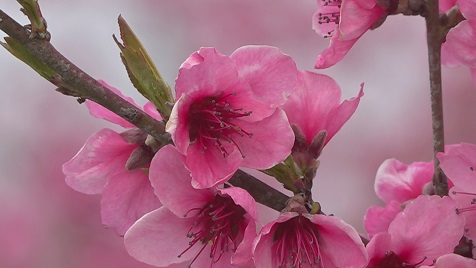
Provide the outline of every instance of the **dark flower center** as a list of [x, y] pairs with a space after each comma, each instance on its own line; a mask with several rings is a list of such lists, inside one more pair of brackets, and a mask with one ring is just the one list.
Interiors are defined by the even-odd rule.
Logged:
[[190, 268], [193, 263], [209, 244], [210, 250], [209, 256], [212, 260], [212, 264], [218, 262], [224, 252], [234, 252], [239, 244], [238, 241], [242, 239], [243, 233], [248, 220], [244, 218], [246, 211], [240, 206], [235, 204], [233, 200], [229, 197], [224, 197], [217, 195], [214, 200], [210, 202], [203, 207], [193, 209], [188, 212], [197, 211], [196, 220], [186, 235], [191, 239], [189, 246], [177, 257], [180, 257], [191, 248], [197, 244], [202, 247], [189, 266]]
[[273, 240], [272, 252], [274, 253], [273, 257], [274, 265], [273, 267], [280, 267], [284, 268], [291, 267], [295, 268], [306, 267], [321, 267], [321, 259], [318, 241], [318, 231], [316, 226], [308, 219], [302, 216], [297, 216], [285, 222], [276, 224]]
[[227, 144], [233, 144], [241, 151], [234, 139], [246, 136], [251, 138], [253, 134], [244, 130], [236, 124], [235, 120], [250, 115], [253, 111], [243, 111], [243, 108], [230, 107], [230, 99], [237, 95], [235, 91], [234, 93], [226, 95], [222, 94], [217, 97], [208, 97], [194, 103], [191, 106], [189, 114], [188, 127], [191, 141], [200, 143], [203, 149], [206, 150], [210, 144], [214, 145], [221, 153], [225, 158], [229, 153], [226, 147]]

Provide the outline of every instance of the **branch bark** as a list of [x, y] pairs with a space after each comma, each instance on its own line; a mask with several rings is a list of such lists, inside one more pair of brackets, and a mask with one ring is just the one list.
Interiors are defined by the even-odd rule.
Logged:
[[441, 72], [441, 46], [443, 38], [442, 33], [442, 28], [440, 24], [439, 7], [438, 0], [427, 0], [427, 9], [425, 13], [426, 17], [427, 38], [429, 69], [431, 100], [432, 120], [433, 138], [434, 166], [433, 185], [436, 194], [441, 196], [448, 195], [448, 187], [447, 178], [439, 166], [439, 161], [435, 154], [444, 151], [444, 134], [443, 111], [442, 85]]
[[[33, 55], [56, 72], [55, 77], [50, 82], [56, 85], [60, 85], [67, 88], [62, 93], [84, 99], [89, 99], [103, 106], [149, 134], [156, 139], [163, 145], [171, 142], [165, 130], [165, 122], [158, 121], [130, 103], [126, 101], [104, 86], [75, 65], [55, 49], [49, 41], [36, 38], [30, 38], [30, 32], [14, 20], [0, 9], [0, 29], [8, 35], [19, 42]], [[273, 209], [280, 211], [284, 208], [289, 197], [241, 170], [238, 170], [229, 182], [233, 185], [245, 189], [254, 197], [256, 201]]]

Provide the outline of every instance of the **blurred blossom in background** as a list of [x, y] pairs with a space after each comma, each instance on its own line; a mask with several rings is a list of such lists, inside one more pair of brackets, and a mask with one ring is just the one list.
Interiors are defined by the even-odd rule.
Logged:
[[[104, 127], [120, 130], [109, 123], [89, 116], [86, 106], [78, 104], [74, 98], [64, 96], [54, 91], [55, 87], [4, 50], [0, 50], [0, 77], [2, 94], [0, 100], [0, 220], [0, 267], [14, 268], [107, 267], [151, 267], [130, 258], [124, 249], [121, 238], [101, 225], [99, 206], [100, 197], [81, 194], [66, 186], [60, 166], [73, 157], [90, 135]], [[328, 40], [320, 38], [311, 28], [311, 19], [316, 7], [316, 0], [238, 0], [218, 1], [208, 0], [186, 1], [105, 1], [39, 0], [52, 36], [52, 42], [58, 50], [93, 77], [107, 81], [140, 104], [146, 101], [131, 85], [119, 57], [119, 51], [111, 36], [118, 33], [117, 18], [121, 13], [142, 41], [166, 81], [173, 87], [179, 65], [193, 52], [204, 46], [211, 46], [228, 55], [241, 45], [264, 44], [278, 47], [285, 53], [293, 57], [300, 69], [312, 70], [317, 56], [327, 45]], [[326, 147], [323, 153], [314, 188], [314, 199], [320, 202], [325, 212], [339, 216], [363, 233], [362, 218], [368, 206], [380, 203], [372, 188], [377, 168], [385, 159], [393, 157], [405, 163], [432, 160], [432, 140], [424, 20], [418, 17], [392, 16], [378, 29], [364, 35], [349, 53], [345, 59], [330, 69], [321, 72], [333, 77], [341, 85], [344, 100], [356, 95], [361, 82], [365, 82], [364, 95], [355, 114]], [[476, 142], [476, 120], [472, 117], [476, 112], [476, 90], [466, 68], [443, 69], [446, 143]], [[0, 8], [23, 24], [28, 24], [15, 0], [2, 1]], [[260, 216], [265, 223], [275, 218], [278, 213], [262, 207]], [[281, 186], [273, 182], [274, 186], [281, 190]]]

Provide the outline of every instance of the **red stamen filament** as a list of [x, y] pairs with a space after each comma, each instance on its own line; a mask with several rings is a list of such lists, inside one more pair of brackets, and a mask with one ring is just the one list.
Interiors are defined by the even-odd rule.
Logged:
[[[217, 195], [215, 199], [200, 209], [196, 216], [196, 220], [187, 233], [187, 237], [191, 239], [188, 246], [183, 252], [178, 255], [179, 258], [186, 252], [194, 246], [201, 243], [201, 248], [197, 255], [190, 261], [189, 268], [209, 244], [210, 250], [209, 255], [211, 259], [211, 263], [210, 268], [215, 263], [219, 261], [223, 254], [227, 252], [234, 252], [237, 247], [237, 239], [242, 235], [244, 231], [242, 227], [245, 222], [244, 214], [246, 213], [242, 207], [235, 204], [231, 198], [227, 197], [222, 197]], [[192, 209], [191, 211], [198, 209]]]
[[285, 222], [277, 224], [273, 239], [275, 240], [271, 250], [275, 253], [274, 257], [275, 267], [294, 267], [298, 268], [306, 266], [307, 267], [320, 267], [321, 263], [321, 256], [317, 237], [318, 235], [318, 231], [315, 225], [308, 219], [302, 216], [297, 216]]
[[189, 129], [191, 141], [199, 142], [204, 150], [208, 149], [207, 144], [212, 143], [221, 153], [224, 157], [228, 157], [229, 153], [225, 146], [225, 143], [234, 144], [238, 149], [243, 157], [244, 156], [235, 139], [247, 136], [251, 138], [253, 134], [242, 129], [232, 121], [238, 118], [248, 116], [253, 112], [251, 111], [243, 112], [243, 108], [230, 108], [230, 99], [237, 94], [234, 93], [223, 96], [205, 98], [193, 104], [190, 109], [189, 118]]

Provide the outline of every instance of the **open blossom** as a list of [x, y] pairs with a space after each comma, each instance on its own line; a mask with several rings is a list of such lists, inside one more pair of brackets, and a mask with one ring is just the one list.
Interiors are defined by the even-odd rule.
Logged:
[[376, 234], [367, 245], [367, 250], [369, 257], [369, 263], [368, 268], [378, 268], [401, 267], [415, 268], [424, 265], [432, 265], [436, 259], [443, 255], [452, 253], [454, 249], [458, 244], [463, 234], [465, 221], [464, 217], [456, 213], [456, 204], [450, 197], [428, 196], [422, 195], [409, 203], [402, 212], [397, 215], [388, 228], [388, 232], [384, 232]]
[[[458, 212], [466, 218], [466, 223], [464, 236], [476, 242], [476, 205], [475, 201], [476, 195], [476, 145], [464, 143], [455, 145], [449, 146], [444, 153], [438, 153], [437, 156], [440, 161], [440, 165], [443, 171], [454, 184], [454, 186], [450, 190], [449, 196], [456, 200], [458, 207]], [[473, 254], [476, 254], [476, 250], [473, 248]]]
[[[63, 165], [63, 172], [66, 177], [66, 182], [69, 186], [77, 191], [88, 194], [102, 194], [101, 205], [101, 216], [103, 224], [114, 230], [120, 235], [124, 235], [125, 231], [139, 218], [146, 213], [160, 206], [160, 202], [154, 194], [153, 189], [148, 179], [148, 174], [140, 167], [147, 167], [153, 154], [152, 152], [148, 161], [144, 158], [139, 162], [135, 162], [143, 165], [131, 170], [126, 168], [133, 152], [142, 151], [147, 155], [147, 148], [141, 145], [148, 135], [136, 129], [131, 129], [121, 134], [109, 129], [102, 129], [91, 136], [77, 154], [69, 161]], [[133, 125], [99, 105], [88, 101], [86, 103], [92, 115], [110, 121], [127, 128], [132, 128]], [[100, 81], [104, 85], [130, 102], [134, 104], [132, 99], [123, 97], [118, 90]], [[147, 109], [151, 109], [149, 103]]]
[[310, 145], [313, 140], [319, 132], [325, 130], [327, 134], [325, 142], [326, 145], [331, 139], [349, 119], [355, 111], [363, 94], [362, 84], [361, 89], [357, 96], [341, 103], [341, 90], [337, 83], [329, 76], [306, 71], [299, 71], [298, 84], [296, 91], [290, 97], [283, 107], [288, 117], [290, 124], [295, 125], [300, 128], [305, 137], [307, 145]]
[[256, 228], [257, 214], [255, 201], [245, 190], [235, 187], [220, 189], [194, 189], [190, 183], [190, 174], [184, 164], [184, 157], [173, 145], [167, 145], [158, 152], [152, 162], [150, 170], [150, 178], [155, 193], [159, 198], [164, 206], [147, 214], [137, 221], [125, 234], [125, 246], [130, 255], [142, 262], [159, 267], [166, 267], [175, 263], [182, 263], [194, 267], [231, 267], [233, 262], [245, 263], [247, 260], [234, 260], [235, 253], [246, 255], [251, 249], [252, 242], [256, 234]]
[[342, 59], [361, 36], [386, 15], [387, 11], [378, 5], [375, 0], [317, 0], [318, 8], [313, 17], [313, 28], [316, 32], [324, 37], [331, 37], [329, 47], [320, 54], [314, 67], [320, 69], [331, 67]]
[[167, 125], [167, 129], [179, 151], [186, 156], [185, 164], [191, 173], [194, 188], [208, 188], [228, 180], [239, 166], [260, 169], [266, 169], [285, 159], [290, 153], [294, 140], [294, 136], [285, 114], [278, 106], [284, 103], [295, 87], [297, 78], [297, 70], [294, 62], [290, 57], [283, 54], [276, 48], [265, 46], [248, 46], [237, 49], [230, 57], [221, 54], [212, 48], [202, 48], [190, 56], [181, 66], [176, 82], [176, 101]]
[[474, 41], [476, 38], [476, 1], [470, 0], [458, 0], [457, 5], [465, 19], [447, 33], [446, 40], [442, 45], [442, 60], [443, 64], [452, 67], [464, 65], [470, 68], [474, 81], [476, 81], [476, 44]]
[[368, 209], [364, 218], [364, 222], [365, 228], [369, 235], [371, 237], [380, 232], [386, 232], [390, 224], [407, 203], [432, 188], [431, 187], [431, 182], [433, 174], [433, 162], [417, 162], [407, 165], [395, 159], [388, 159], [382, 163], [377, 172], [374, 186], [376, 194], [386, 203], [386, 207], [372, 206]]
[[253, 249], [253, 256], [256, 267], [261, 268], [277, 267], [288, 268], [294, 267], [298, 268], [305, 267], [333, 267], [360, 268], [365, 266], [367, 262], [367, 255], [363, 244], [356, 230], [352, 227], [336, 217], [332, 216], [303, 214], [295, 212], [284, 212], [276, 220], [264, 226], [255, 241]]

